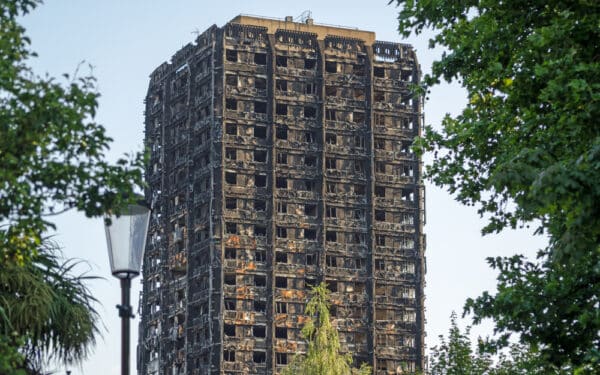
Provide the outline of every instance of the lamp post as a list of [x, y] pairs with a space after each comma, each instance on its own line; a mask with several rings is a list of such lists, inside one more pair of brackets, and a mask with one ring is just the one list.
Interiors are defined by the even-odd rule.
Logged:
[[105, 216], [105, 229], [112, 275], [120, 279], [121, 289], [121, 304], [117, 306], [121, 320], [122, 331], [121, 346], [121, 375], [129, 375], [130, 319], [134, 317], [130, 300], [131, 279], [139, 275], [141, 267], [142, 258], [145, 246], [150, 215], [150, 210], [144, 202], [137, 204], [130, 204], [119, 216], [113, 215]]

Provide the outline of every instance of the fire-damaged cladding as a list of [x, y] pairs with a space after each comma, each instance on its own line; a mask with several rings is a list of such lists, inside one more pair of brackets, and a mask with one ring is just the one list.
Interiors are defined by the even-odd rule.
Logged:
[[409, 147], [421, 130], [421, 100], [409, 93], [409, 85], [419, 82], [420, 70], [411, 46], [377, 41], [373, 32], [307, 23], [239, 16], [223, 27], [211, 27], [152, 73], [146, 101], [145, 141], [151, 152], [147, 172], [147, 196], [153, 208], [144, 264], [138, 363], [139, 374], [279, 374], [296, 353], [308, 349], [300, 331], [307, 319], [303, 312], [311, 287], [324, 280], [331, 292], [331, 316], [339, 334], [343, 352], [351, 353], [357, 365], [365, 361], [373, 366], [374, 374], [394, 374], [424, 367], [424, 192], [421, 180], [421, 162]]

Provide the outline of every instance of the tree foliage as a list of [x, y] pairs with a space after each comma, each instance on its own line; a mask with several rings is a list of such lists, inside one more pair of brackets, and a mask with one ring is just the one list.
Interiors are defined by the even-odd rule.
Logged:
[[97, 301], [90, 292], [85, 283], [94, 277], [73, 274], [79, 263], [71, 261], [62, 262], [59, 258], [60, 250], [56, 244], [48, 240], [44, 240], [43, 245], [31, 261], [22, 266], [15, 263], [7, 263], [0, 274], [0, 309], [6, 319], [0, 319], [0, 332], [12, 333], [25, 339], [21, 344], [13, 340], [12, 345], [19, 344], [20, 351], [24, 356], [25, 361], [23, 365], [30, 371], [38, 371], [49, 358], [66, 363], [78, 362], [85, 358], [95, 343], [95, 337], [99, 332], [98, 322], [99, 316], [94, 306]]
[[311, 297], [306, 306], [305, 313], [309, 318], [302, 329], [302, 335], [308, 344], [307, 354], [296, 356], [290, 365], [286, 369], [284, 374], [291, 375], [367, 375], [371, 373], [371, 367], [363, 363], [359, 370], [352, 367], [353, 358], [351, 353], [340, 354], [340, 344], [338, 332], [331, 322], [329, 308], [329, 291], [323, 281], [322, 283], [312, 288]]
[[572, 365], [574, 371], [599, 371], [600, 361], [600, 203], [600, 108], [598, 103], [600, 83], [600, 4], [596, 1], [430, 1], [400, 0], [399, 29], [404, 36], [431, 28], [436, 34], [430, 41], [430, 46], [442, 46], [446, 51], [424, 79], [425, 90], [441, 82], [458, 80], [468, 93], [468, 103], [458, 116], [445, 116], [439, 129], [427, 127], [424, 138], [415, 144], [418, 151], [434, 151], [435, 159], [426, 172], [436, 185], [447, 187], [462, 204], [477, 206], [480, 214], [490, 219], [482, 232], [490, 233], [532, 224], [536, 226], [536, 233], [548, 235], [549, 245], [533, 261], [520, 256], [489, 259], [490, 266], [499, 271], [497, 294], [488, 293], [467, 302], [467, 311], [472, 312], [476, 323], [485, 318], [493, 318], [500, 338], [495, 344], [506, 345], [510, 332], [518, 332], [523, 342], [537, 349], [550, 368]]
[[99, 95], [96, 91], [93, 77], [65, 77], [65, 83], [61, 83], [53, 78], [36, 76], [27, 64], [28, 60], [36, 56], [29, 48], [30, 40], [26, 37], [24, 28], [18, 23], [18, 17], [26, 14], [39, 4], [39, 0], [9, 0], [0, 2], [0, 166], [0, 252], [0, 260], [23, 263], [34, 253], [45, 231], [52, 227], [49, 217], [67, 209], [74, 208], [81, 210], [88, 216], [98, 216], [111, 209], [121, 207], [132, 199], [132, 188], [142, 183], [142, 155], [131, 156], [131, 160], [120, 159], [113, 165], [104, 159], [111, 139], [107, 136], [104, 127], [94, 121]]
[[457, 317], [454, 312], [451, 317], [451, 324], [447, 338], [440, 336], [440, 345], [432, 348], [430, 354], [430, 375], [556, 375], [564, 373], [556, 371], [548, 372], [544, 369], [538, 353], [523, 345], [512, 344], [507, 352], [503, 352], [494, 358], [478, 346], [474, 347], [470, 337], [470, 326], [463, 331], [458, 326]]

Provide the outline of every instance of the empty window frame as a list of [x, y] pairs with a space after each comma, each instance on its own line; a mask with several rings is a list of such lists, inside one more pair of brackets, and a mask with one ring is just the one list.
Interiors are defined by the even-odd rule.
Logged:
[[332, 145], [336, 145], [337, 143], [337, 138], [336, 134], [330, 133], [326, 133], [325, 138], [326, 143]]
[[287, 339], [288, 337], [288, 331], [286, 327], [277, 327], [276, 325], [275, 330], [275, 337], [278, 338], [283, 339]]
[[227, 234], [238, 234], [237, 223], [226, 222], [225, 225]]
[[285, 302], [276, 302], [276, 313], [281, 314], [287, 314], [287, 303]]
[[265, 53], [255, 53], [254, 56], [254, 63], [257, 65], [266, 65], [267, 63], [267, 57]]
[[255, 177], [255, 187], [266, 187], [267, 182], [267, 178], [266, 174], [256, 174]]
[[226, 209], [237, 209], [237, 199], [235, 198], [226, 198], [225, 201], [226, 201], [225, 203]]
[[280, 152], [278, 153], [277, 154], [277, 164], [281, 164], [286, 165], [288, 162], [287, 154], [285, 153]]
[[381, 78], [385, 78], [385, 68], [381, 67], [374, 67], [374, 69], [373, 73], [375, 77]]
[[258, 162], [263, 163], [267, 161], [267, 151], [265, 150], [257, 149], [259, 150], [254, 150], [253, 154], [253, 158], [255, 162]]
[[283, 202], [277, 202], [277, 212], [283, 214], [287, 213], [287, 203]]
[[276, 82], [276, 90], [282, 91], [283, 92], [287, 92], [288, 90], [288, 82], [285, 80], [281, 79], [277, 79]]
[[267, 103], [265, 102], [259, 101], [255, 101], [254, 104], [254, 111], [255, 113], [266, 114], [267, 112]]
[[261, 77], [257, 77], [256, 79], [255, 77], [254, 87], [258, 90], [265, 90], [267, 87], [267, 81], [266, 79]]
[[266, 285], [266, 276], [262, 275], [254, 275], [254, 286], [259, 287], [265, 287]]
[[282, 56], [278, 55], [277, 57], [276, 55], [276, 66], [279, 67], [287, 67], [288, 63], [287, 58], [286, 56]]
[[266, 235], [266, 227], [262, 225], [254, 225], [254, 235], [257, 237], [265, 237]]
[[288, 288], [288, 279], [285, 277], [278, 276], [276, 277], [275, 278], [275, 287], [280, 288]]
[[329, 242], [337, 242], [337, 232], [333, 231], [326, 231], [326, 241]]
[[288, 355], [289, 354], [285, 353], [276, 352], [276, 364], [279, 365], [287, 365], [288, 363]]
[[267, 134], [265, 126], [257, 125], [255, 125], [253, 129], [253, 131], [254, 137], [263, 139], [266, 138], [266, 134]]
[[230, 62], [238, 62], [238, 52], [234, 50], [228, 49], [226, 49], [226, 60]]
[[337, 210], [335, 206], [328, 206], [330, 205], [326, 206], [326, 217], [336, 218], [337, 216]]
[[253, 326], [252, 329], [253, 337], [259, 338], [263, 338], [266, 337], [266, 326], [262, 325], [255, 325], [257, 326]]
[[283, 227], [276, 226], [276, 234], [278, 238], [287, 238], [287, 228]]
[[265, 211], [266, 209], [266, 202], [265, 200], [257, 199], [259, 200], [254, 200], [254, 205], [253, 203], [254, 210], [259, 211]]
[[226, 148], [225, 153], [225, 157], [227, 160], [231, 160], [233, 161], [237, 160], [237, 149], [233, 148]]
[[305, 58], [304, 61], [304, 69], [315, 69], [316, 65], [316, 59], [310, 58]]
[[281, 115], [286, 116], [288, 113], [288, 106], [287, 104], [277, 103], [276, 106], [276, 115]]
[[223, 331], [225, 336], [231, 337], [235, 337], [236, 329], [235, 330], [235, 325], [231, 324], [224, 324], [223, 327]]
[[288, 255], [286, 252], [280, 251], [276, 251], [275, 255], [275, 259], [276, 263], [288, 263]]
[[234, 74], [226, 74], [226, 79], [225, 79], [227, 87], [228, 86], [238, 87], [238, 76]]
[[314, 218], [317, 214], [317, 205], [315, 204], [305, 204], [304, 209], [304, 214], [308, 216], [313, 216]]
[[325, 71], [328, 73], [337, 73], [338, 71], [338, 66], [337, 62], [333, 61], [326, 61], [325, 64]]
[[255, 300], [253, 303], [253, 310], [257, 312], [266, 312], [266, 301]]
[[235, 362], [235, 351], [233, 350], [223, 350], [223, 360], [226, 362]]
[[225, 128], [225, 133], [228, 135], [237, 135], [237, 124], [233, 123], [226, 123]]
[[283, 189], [287, 189], [287, 178], [281, 177], [276, 177], [276, 188]]
[[276, 138], [280, 140], [287, 140], [288, 138], [288, 130], [287, 126], [283, 126], [279, 125], [281, 126], [277, 126], [276, 131]]
[[304, 113], [303, 113], [305, 118], [309, 118], [312, 119], [316, 118], [317, 112], [315, 107], [311, 106], [304, 106]]
[[226, 109], [231, 110], [237, 110], [237, 100], [232, 98], [227, 98], [226, 101]]

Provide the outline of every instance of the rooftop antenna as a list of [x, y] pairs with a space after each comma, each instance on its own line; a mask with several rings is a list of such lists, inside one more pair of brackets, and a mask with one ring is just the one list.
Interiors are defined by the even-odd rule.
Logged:
[[310, 10], [306, 10], [300, 14], [296, 19], [296, 21], [302, 23], [306, 23], [307, 20], [311, 20], [312, 18], [312, 13]]
[[200, 35], [200, 30], [197, 28], [196, 28], [190, 33], [195, 35], [198, 36]]

